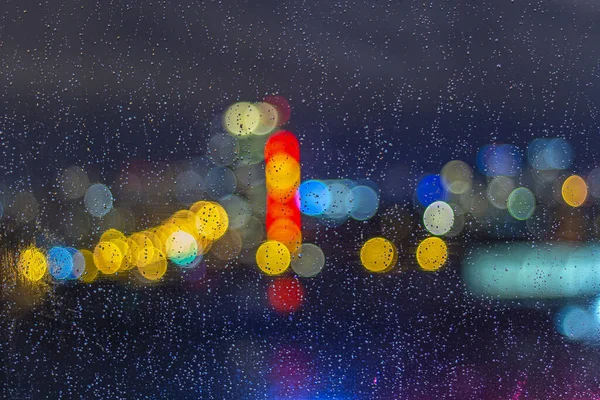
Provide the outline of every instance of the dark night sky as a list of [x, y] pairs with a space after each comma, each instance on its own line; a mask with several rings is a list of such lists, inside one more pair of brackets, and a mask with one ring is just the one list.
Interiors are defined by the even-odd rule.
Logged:
[[[4, 148], [0, 164], [4, 175], [12, 175], [25, 167], [32, 174], [44, 174], [49, 166], [92, 163], [109, 171], [131, 156], [152, 159], [179, 159], [203, 153], [207, 138], [207, 121], [235, 100], [260, 100], [265, 94], [278, 93], [288, 97], [294, 111], [290, 128], [301, 136], [304, 147], [323, 146], [340, 150], [339, 170], [363, 162], [380, 173], [399, 161], [436, 169], [453, 157], [472, 162], [478, 147], [491, 141], [512, 142], [522, 146], [538, 136], [563, 136], [572, 140], [580, 160], [595, 155], [597, 127], [598, 9], [596, 2], [586, 1], [420, 3], [416, 2], [378, 2], [374, 5], [345, 2], [276, 2], [116, 1], [104, 2], [68, 1], [8, 1], [3, 3], [0, 27], [2, 66], [0, 70], [0, 101]], [[393, 144], [395, 150], [376, 163], [383, 139]], [[340, 171], [327, 169], [317, 157], [314, 174], [337, 175]], [[406, 148], [422, 147], [415, 160], [406, 160]], [[339, 158], [335, 152], [320, 152], [321, 158]], [[343, 157], [359, 151], [358, 157]]]

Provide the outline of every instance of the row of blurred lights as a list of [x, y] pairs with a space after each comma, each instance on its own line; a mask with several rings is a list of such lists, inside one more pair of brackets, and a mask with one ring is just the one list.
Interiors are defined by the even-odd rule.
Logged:
[[[325, 256], [317, 245], [302, 242], [301, 214], [336, 226], [350, 219], [365, 221], [376, 215], [379, 207], [379, 193], [373, 182], [342, 179], [301, 181], [299, 143], [291, 132], [277, 129], [290, 118], [289, 103], [279, 96], [272, 96], [259, 103], [237, 102], [211, 124], [208, 154], [213, 166], [196, 166], [178, 173], [174, 190], [179, 201], [189, 204], [205, 195], [220, 202], [201, 201], [176, 213], [160, 226], [127, 236], [115, 228], [104, 232], [93, 251], [56, 246], [44, 253], [38, 248], [30, 248], [21, 253], [19, 265], [25, 277], [32, 281], [40, 280], [48, 270], [56, 280], [79, 279], [90, 283], [100, 273], [111, 275], [135, 269], [148, 281], [157, 281], [165, 274], [168, 260], [182, 268], [195, 268], [214, 243], [233, 229], [237, 236], [229, 240], [227, 247], [241, 247], [241, 237], [248, 238], [250, 247], [257, 245], [256, 264], [266, 275], [280, 275], [291, 269], [300, 277], [315, 277], [325, 265]], [[565, 139], [534, 139], [526, 152], [530, 169], [523, 174], [521, 151], [514, 145], [486, 145], [477, 154], [477, 169], [487, 180], [483, 185], [474, 178], [474, 172], [468, 164], [459, 160], [450, 161], [436, 174], [427, 175], [420, 179], [414, 193], [415, 204], [422, 215], [423, 226], [431, 235], [417, 244], [416, 261], [423, 271], [438, 271], [448, 260], [448, 248], [441, 236], [454, 237], [462, 232], [468, 212], [476, 218], [483, 218], [494, 210], [506, 211], [516, 221], [530, 220], [540, 202], [550, 202], [547, 187], [560, 182], [560, 198], [571, 207], [585, 206], [589, 191], [595, 197], [600, 197], [600, 169], [592, 170], [586, 180], [576, 174], [559, 180], [573, 160], [572, 148]], [[105, 184], [90, 184], [86, 171], [78, 167], [70, 167], [59, 178], [61, 193], [68, 200], [83, 198], [84, 207], [92, 217], [103, 218], [113, 209], [114, 195]], [[360, 250], [360, 261], [367, 270], [379, 273], [391, 271], [397, 264], [399, 255], [395, 243], [383, 237], [376, 237], [365, 241]], [[295, 278], [282, 277], [273, 281], [269, 293], [280, 293], [297, 300], [303, 297], [302, 284]], [[234, 194], [239, 190], [237, 168], [256, 178], [247, 182], [247, 199]], [[257, 217], [254, 202], [263, 203], [267, 241], [263, 242], [263, 226]], [[138, 192], [136, 175], [127, 175], [124, 179], [132, 192]], [[248, 170], [262, 161], [266, 163], [263, 178]], [[529, 181], [529, 187], [517, 185], [518, 180]], [[252, 190], [257, 187], [265, 188], [255, 197]], [[209, 188], [200, 192], [201, 185]]]

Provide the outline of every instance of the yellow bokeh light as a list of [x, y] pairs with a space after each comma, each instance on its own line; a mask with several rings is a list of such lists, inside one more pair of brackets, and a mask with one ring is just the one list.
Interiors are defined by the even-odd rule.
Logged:
[[562, 196], [565, 202], [570, 206], [574, 207], [578, 207], [584, 204], [587, 198], [588, 192], [588, 188], [586, 183], [584, 179], [576, 175], [572, 175], [565, 180], [562, 186]]
[[190, 263], [198, 256], [198, 244], [195, 238], [189, 233], [181, 230], [177, 230], [170, 235], [166, 242], [166, 257], [177, 265], [185, 265]]
[[202, 228], [202, 222], [198, 215], [194, 212], [189, 210], [180, 210], [173, 215], [169, 219], [165, 225], [169, 225], [174, 226], [177, 230], [181, 230], [189, 233], [194, 236], [198, 236]]
[[120, 231], [116, 229], [108, 229], [108, 230], [104, 232], [100, 238], [100, 241], [107, 241], [118, 240], [125, 241], [126, 239], [125, 235]]
[[147, 279], [151, 281], [156, 281], [163, 277], [167, 270], [167, 259], [163, 253], [159, 250], [157, 248], [152, 257], [149, 261], [142, 265], [138, 265], [138, 269], [142, 276]]
[[261, 119], [261, 113], [259, 109], [251, 103], [245, 102], [239, 102], [230, 106], [225, 113], [224, 118], [224, 124], [229, 133], [235, 136], [244, 136], [253, 133], [259, 126]]
[[95, 264], [92, 252], [85, 249], [80, 251], [84, 258], [85, 262], [85, 268], [82, 275], [81, 274], [80, 280], [86, 283], [90, 283], [94, 281], [97, 277], [99, 273], [98, 269]]
[[266, 166], [265, 175], [266, 173], [266, 183], [269, 188], [276, 188], [281, 190], [285, 190], [293, 187], [297, 185], [300, 179], [300, 166], [297, 160], [285, 153], [276, 153], [269, 161]]
[[448, 249], [446, 243], [441, 239], [437, 237], [430, 237], [423, 240], [418, 246], [416, 256], [419, 266], [426, 271], [436, 271], [444, 265], [448, 257]]
[[286, 218], [282, 218], [274, 221], [269, 228], [267, 235], [268, 240], [274, 240], [284, 244], [288, 249], [292, 253], [296, 252], [299, 248], [302, 242], [302, 234], [300, 228], [291, 220]]
[[276, 108], [272, 105], [265, 102], [261, 102], [255, 105], [258, 109], [260, 114], [260, 118], [259, 123], [255, 129], [254, 128], [253, 134], [258, 135], [265, 135], [273, 131], [277, 127], [279, 120], [279, 116]]
[[201, 201], [194, 204], [190, 209], [193, 212], [200, 218], [201, 224], [200, 230], [199, 232], [200, 236], [211, 241], [215, 241], [224, 235], [228, 228], [229, 224], [229, 218], [224, 208], [219, 204], [212, 202]]
[[393, 243], [386, 239], [381, 237], [377, 237], [370, 239], [364, 243], [360, 251], [360, 258], [361, 262], [366, 269], [372, 272], [384, 272], [390, 269], [396, 264], [398, 255], [396, 247]]
[[118, 245], [113, 242], [107, 241], [101, 242], [94, 248], [93, 259], [96, 266], [102, 273], [110, 275], [111, 274], [115, 274], [120, 268], [123, 261], [123, 255], [121, 250]]
[[151, 262], [154, 258], [154, 253], [158, 250], [149, 236], [145, 233], [137, 232], [130, 237], [128, 242], [130, 247], [129, 251], [127, 254], [128, 264], [132, 266], [142, 267]]
[[34, 282], [41, 280], [47, 270], [47, 261], [43, 253], [38, 248], [33, 247], [24, 251], [19, 258], [18, 267], [19, 270], [27, 280]]
[[290, 265], [291, 257], [289, 250], [284, 244], [273, 240], [269, 240], [260, 245], [256, 253], [256, 261], [261, 271], [268, 275], [279, 275], [286, 271]]

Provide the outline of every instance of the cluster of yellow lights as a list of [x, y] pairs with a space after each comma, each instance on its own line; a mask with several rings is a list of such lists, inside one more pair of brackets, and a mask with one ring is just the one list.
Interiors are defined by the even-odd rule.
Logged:
[[227, 109], [224, 115], [224, 124], [229, 133], [235, 136], [246, 136], [251, 134], [258, 135], [265, 135], [273, 131], [279, 125], [279, 118], [277, 109], [271, 104], [264, 102], [255, 103], [245, 102], [240, 102], [232, 105]]
[[[391, 270], [396, 264], [398, 260], [398, 254], [396, 246], [390, 241], [381, 237], [375, 237], [365, 242], [360, 251], [360, 259], [363, 266], [371, 272], [381, 273]], [[419, 243], [416, 253], [416, 258], [420, 268], [426, 271], [437, 271], [446, 263], [448, 256], [448, 251], [447, 246], [443, 240], [437, 237], [428, 237]]]
[[[93, 251], [80, 250], [85, 262], [85, 268], [80, 280], [88, 283], [94, 281], [99, 274], [112, 275], [129, 271], [136, 268], [142, 276], [151, 281], [157, 281], [166, 273], [168, 260], [184, 268], [191, 265], [210, 249], [213, 243], [220, 239], [228, 230], [229, 218], [224, 208], [217, 203], [208, 201], [199, 201], [188, 210], [182, 210], [177, 212], [161, 225], [141, 232], [134, 233], [128, 237], [123, 233], [115, 229], [109, 229], [103, 233]], [[48, 268], [46, 257], [41, 250], [33, 247], [26, 250], [21, 254], [18, 267], [24, 277], [31, 281], [41, 280]]]

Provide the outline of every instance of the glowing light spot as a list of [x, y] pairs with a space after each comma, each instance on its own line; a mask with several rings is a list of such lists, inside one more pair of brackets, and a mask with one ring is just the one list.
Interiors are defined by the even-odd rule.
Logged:
[[267, 232], [267, 238], [281, 243], [285, 245], [291, 253], [294, 253], [299, 247], [302, 241], [302, 236], [300, 228], [292, 221], [288, 219], [277, 219], [272, 223]]
[[336, 223], [343, 223], [349, 218], [350, 214], [346, 200], [350, 193], [352, 182], [342, 180], [328, 181], [329, 192], [331, 195], [331, 201], [328, 208], [325, 211], [325, 216]]
[[320, 216], [331, 206], [332, 197], [327, 184], [317, 180], [310, 180], [302, 183], [299, 187], [298, 191], [299, 207], [302, 213], [311, 216]]
[[157, 281], [163, 277], [167, 270], [167, 259], [163, 253], [159, 250], [157, 248], [150, 260], [146, 263], [138, 265], [138, 270], [143, 277], [151, 281]]
[[351, 217], [357, 220], [363, 221], [372, 218], [377, 212], [379, 205], [379, 197], [376, 191], [367, 186], [359, 185], [352, 188], [346, 199], [346, 206], [349, 211]]
[[92, 216], [98, 217], [102, 217], [108, 213], [113, 207], [113, 197], [111, 192], [107, 186], [98, 183], [90, 186], [87, 190], [84, 197], [84, 203], [87, 210]]
[[272, 156], [266, 167], [266, 183], [270, 196], [281, 202], [285, 202], [291, 200], [294, 196], [300, 183], [300, 165], [293, 157], [283, 153]]
[[116, 229], [109, 229], [102, 234], [100, 238], [100, 241], [105, 241], [120, 240], [124, 241], [126, 240], [126, 236], [120, 231]]
[[297, 279], [289, 277], [284, 277], [282, 278], [278, 278], [271, 282], [267, 291], [267, 295], [269, 303], [276, 312], [287, 314], [298, 311], [301, 307], [304, 299], [304, 289], [300, 281]]
[[384, 272], [392, 268], [396, 264], [398, 256], [397, 250], [395, 245], [387, 239], [380, 237], [370, 239], [364, 243], [360, 251], [360, 259], [364, 267], [371, 272]]
[[48, 268], [50, 273], [54, 278], [58, 280], [62, 280], [67, 278], [71, 272], [73, 268], [73, 259], [71, 255], [68, 250], [62, 247], [52, 247], [48, 252]]
[[272, 132], [278, 126], [279, 118], [279, 114], [275, 106], [266, 102], [261, 102], [256, 105], [259, 111], [260, 115], [259, 123], [253, 132], [256, 135], [265, 135]]
[[291, 108], [288, 101], [282, 96], [278, 95], [273, 95], [265, 97], [264, 102], [268, 103], [272, 105], [277, 109], [278, 115], [278, 124], [282, 125], [288, 122], [290, 118], [291, 114]]
[[284, 244], [273, 240], [269, 240], [260, 245], [256, 253], [256, 261], [261, 271], [268, 275], [278, 275], [286, 271], [290, 265], [291, 257], [289, 250]]
[[144, 266], [149, 263], [154, 259], [154, 253], [159, 250], [156, 247], [149, 234], [139, 232], [134, 234], [128, 239], [129, 249], [126, 255], [128, 265], [132, 268], [135, 266], [139, 268]]
[[512, 191], [512, 192], [508, 198], [507, 207], [510, 214], [517, 220], [527, 220], [534, 214], [536, 203], [535, 195], [528, 189], [524, 187], [520, 187]]
[[515, 176], [519, 174], [521, 167], [522, 159], [520, 149], [513, 145], [486, 145], [481, 148], [477, 156], [477, 165], [481, 173], [489, 177], [504, 176]]
[[95, 247], [93, 255], [94, 262], [96, 266], [102, 273], [110, 275], [111, 274], [115, 274], [120, 268], [123, 261], [123, 255], [120, 248], [115, 243], [108, 241], [101, 242]]
[[264, 160], [268, 163], [274, 155], [288, 155], [298, 162], [300, 159], [300, 149], [298, 140], [292, 132], [286, 131], [279, 131], [271, 136], [267, 141], [264, 147]]
[[450, 205], [442, 201], [438, 201], [429, 205], [426, 209], [423, 216], [423, 221], [426, 228], [429, 232], [435, 235], [443, 235], [447, 233], [451, 230], [454, 223], [454, 211]]
[[170, 235], [166, 242], [166, 254], [168, 259], [180, 267], [187, 268], [193, 264], [198, 254], [198, 244], [192, 235], [184, 231], [177, 231]]
[[455, 194], [463, 194], [470, 190], [472, 186], [473, 174], [471, 167], [463, 161], [457, 160], [452, 160], [443, 167], [440, 174], [443, 182], [448, 191]]
[[95, 264], [92, 252], [84, 249], [80, 251], [84, 258], [85, 262], [85, 268], [83, 273], [80, 278], [80, 280], [86, 283], [90, 283], [94, 281], [97, 277], [99, 273], [98, 269]]
[[228, 228], [229, 224], [229, 218], [224, 208], [219, 204], [212, 202], [201, 201], [194, 204], [190, 209], [193, 212], [200, 218], [201, 226], [199, 233], [201, 236], [211, 241], [215, 241], [224, 235]]
[[325, 257], [323, 251], [316, 245], [308, 243], [304, 243], [292, 257], [291, 265], [294, 272], [300, 276], [308, 278], [318, 275], [323, 269], [325, 262]]
[[440, 175], [428, 175], [422, 178], [419, 182], [416, 189], [416, 196], [421, 205], [425, 207], [436, 201], [444, 200], [446, 196], [446, 192], [443, 186], [442, 181]]
[[557, 331], [564, 336], [572, 340], [582, 340], [591, 337], [597, 329], [597, 324], [593, 315], [583, 308], [576, 306], [565, 306], [560, 312], [557, 317], [556, 324]]
[[227, 109], [224, 115], [224, 126], [232, 135], [239, 136], [244, 136], [250, 134], [257, 129], [261, 119], [260, 110], [252, 104], [247, 102], [240, 102], [232, 105]]
[[81, 252], [76, 249], [70, 247], [66, 249], [70, 254], [72, 258], [73, 264], [72, 269], [70, 273], [66, 278], [72, 280], [79, 279], [82, 275], [85, 269], [85, 260], [84, 256]]
[[436, 271], [444, 265], [448, 257], [448, 251], [447, 246], [442, 239], [435, 237], [431, 237], [423, 240], [418, 246], [416, 255], [418, 263], [423, 270], [428, 271]]
[[562, 196], [565, 202], [570, 206], [574, 207], [578, 207], [584, 204], [587, 198], [588, 192], [587, 184], [584, 179], [576, 175], [572, 175], [565, 180], [562, 186]]
[[527, 153], [529, 163], [534, 169], [542, 171], [557, 170], [563, 170], [568, 168], [572, 165], [573, 155], [572, 147], [569, 142], [561, 138], [555, 138], [553, 139], [535, 139], [529, 144]]
[[516, 185], [512, 179], [506, 176], [499, 176], [491, 180], [488, 186], [487, 193], [488, 199], [493, 206], [499, 209], [506, 209], [509, 196], [516, 187]]
[[26, 250], [20, 255], [18, 263], [18, 269], [25, 278], [32, 282], [39, 281], [43, 277], [47, 270], [47, 263], [46, 258], [40, 250], [34, 247], [33, 247]]

